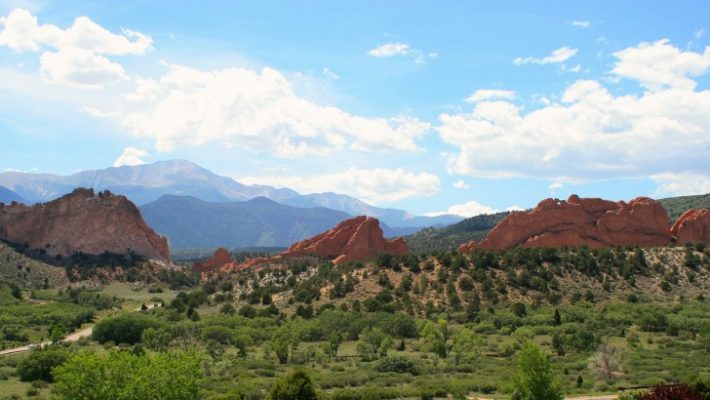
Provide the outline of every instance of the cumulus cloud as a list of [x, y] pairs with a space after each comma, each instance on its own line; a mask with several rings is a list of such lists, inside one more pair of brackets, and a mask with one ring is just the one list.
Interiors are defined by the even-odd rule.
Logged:
[[509, 100], [514, 100], [516, 97], [516, 92], [509, 90], [482, 89], [473, 93], [472, 95], [465, 99], [465, 101], [471, 103], [475, 103], [486, 100], [498, 99]]
[[511, 212], [519, 211], [523, 211], [525, 210], [524, 208], [519, 206], [520, 205], [513, 205], [507, 208], [506, 207], [506, 211]]
[[0, 46], [6, 46], [18, 52], [42, 52], [40, 56], [40, 70], [42, 78], [48, 82], [72, 87], [98, 89], [106, 85], [127, 79], [124, 68], [119, 64], [110, 60], [107, 56], [144, 54], [151, 47], [152, 39], [141, 33], [124, 28], [120, 34], [112, 33], [84, 16], [76, 18], [67, 30], [51, 24], [39, 24], [37, 18], [27, 10], [18, 8], [11, 11], [9, 15], [0, 19], [3, 28], [0, 32]]
[[154, 139], [158, 151], [168, 151], [179, 145], [198, 145], [215, 141], [230, 146], [242, 146], [258, 152], [265, 152], [282, 158], [298, 158], [309, 154], [326, 155], [333, 151], [346, 148], [367, 151], [381, 151], [385, 150], [412, 151], [419, 150], [415, 142], [430, 130], [430, 125], [415, 118], [400, 115], [387, 118], [370, 118], [354, 115], [332, 106], [321, 106], [296, 95], [291, 84], [283, 74], [269, 67], [258, 71], [241, 68], [232, 68], [210, 71], [204, 71], [172, 64], [165, 75], [156, 80], [138, 79], [135, 91], [124, 96], [126, 100], [117, 112], [122, 125], [139, 137]]
[[121, 155], [117, 158], [113, 164], [113, 167], [129, 166], [133, 166], [145, 164], [145, 163], [141, 158], [150, 155], [146, 151], [139, 149], [131, 147], [126, 147]]
[[238, 181], [248, 184], [263, 184], [278, 187], [288, 187], [303, 193], [311, 193], [334, 192], [347, 194], [356, 197], [372, 204], [397, 201], [413, 197], [424, 197], [433, 195], [440, 190], [440, 180], [437, 176], [427, 173], [419, 173], [407, 172], [400, 168], [396, 169], [365, 169], [351, 168], [345, 171], [307, 177], [278, 175], [274, 176], [250, 177], [237, 178]]
[[476, 201], [469, 201], [464, 203], [450, 206], [446, 211], [442, 212], [436, 212], [425, 214], [428, 216], [436, 216], [440, 215], [451, 214], [460, 216], [465, 217], [471, 217], [484, 214], [492, 214], [499, 211], [495, 209], [484, 205]]
[[698, 76], [710, 70], [710, 46], [706, 48], [703, 54], [690, 51], [684, 51], [670, 44], [669, 39], [663, 39], [652, 43], [642, 43], [636, 47], [632, 47], [613, 53], [618, 60], [612, 72], [618, 76], [635, 80], [648, 90], [660, 90], [670, 88], [689, 90], [693, 90], [697, 84], [691, 77]]
[[678, 173], [667, 173], [652, 175], [651, 179], [659, 185], [654, 195], [659, 197], [670, 196], [678, 196], [710, 193], [710, 172], [700, 173], [690, 171]]
[[562, 47], [555, 50], [548, 56], [539, 58], [535, 57], [518, 57], [513, 60], [515, 65], [534, 64], [540, 64], [540, 65], [561, 63], [566, 61], [575, 55], [578, 51], [577, 49], [566, 47]]
[[454, 188], [463, 190], [470, 189], [470, 185], [466, 184], [463, 180], [459, 180], [455, 182], [454, 182], [453, 186]]
[[[580, 80], [570, 84], [560, 96], [561, 100], [524, 113], [514, 102], [497, 100], [477, 102], [471, 112], [439, 115], [440, 124], [436, 129], [445, 142], [459, 148], [457, 153], [448, 155], [449, 172], [482, 177], [500, 177], [523, 176], [544, 178], [562, 182], [629, 177], [644, 177], [667, 173], [683, 174], [688, 173], [707, 174], [710, 143], [710, 91], [696, 91], [688, 76], [699, 72], [702, 68], [690, 68], [686, 62], [672, 63], [655, 57], [659, 46], [643, 44], [615, 53], [620, 60], [614, 73], [637, 79], [640, 84], [667, 82], [682, 82], [638, 95], [614, 95], [598, 81]], [[629, 61], [629, 54], [633, 60], [659, 60], [653, 69], [662, 79], [643, 73], [633, 74], [629, 69], [617, 67]], [[670, 53], [678, 54], [681, 60], [694, 60], [699, 63], [707, 55], [672, 48]], [[660, 47], [670, 46], [664, 41], [656, 42]]]
[[367, 54], [373, 57], [380, 58], [384, 58], [397, 56], [412, 57], [417, 64], [423, 64], [430, 60], [438, 57], [438, 52], [425, 52], [421, 50], [412, 48], [409, 44], [396, 42], [380, 45], [368, 51]]

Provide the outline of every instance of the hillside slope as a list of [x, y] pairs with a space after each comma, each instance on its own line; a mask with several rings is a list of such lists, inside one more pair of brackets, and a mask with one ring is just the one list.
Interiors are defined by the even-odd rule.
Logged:
[[331, 228], [341, 221], [351, 217], [346, 213], [324, 208], [296, 208], [277, 203], [264, 197], [260, 197], [244, 202], [220, 203], [203, 201], [194, 197], [166, 195], [156, 201], [141, 207], [141, 212], [147, 223], [157, 231], [168, 237], [171, 248], [225, 247], [229, 248], [286, 246]]
[[692, 208], [710, 208], [710, 193], [702, 195], [696, 195], [675, 197], [660, 199], [659, 200], [669, 213], [669, 219], [671, 224], [684, 212]]
[[460, 245], [471, 240], [482, 240], [492, 228], [509, 214], [507, 211], [499, 213], [475, 216], [464, 220], [455, 224], [439, 228], [428, 228], [406, 237], [407, 242], [412, 253], [428, 253], [434, 250], [445, 251], [457, 249]]
[[33, 288], [54, 287], [65, 282], [66, 278], [65, 269], [49, 265], [39, 261], [26, 257], [4, 242], [0, 242], [0, 280], [4, 283], [14, 284], [22, 287], [27, 286]]

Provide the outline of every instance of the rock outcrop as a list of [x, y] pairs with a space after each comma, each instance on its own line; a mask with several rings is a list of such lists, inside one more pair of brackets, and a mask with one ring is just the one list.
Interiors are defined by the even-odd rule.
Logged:
[[220, 270], [226, 265], [234, 263], [234, 261], [227, 250], [224, 248], [218, 248], [210, 258], [203, 263], [195, 262], [192, 267], [194, 271], [200, 272], [204, 272]]
[[132, 252], [143, 257], [166, 262], [170, 260], [167, 239], [158, 235], [145, 224], [137, 207], [124, 196], [118, 196], [106, 191], [95, 194], [93, 190], [80, 188], [58, 199], [46, 203], [29, 206], [17, 203], [9, 205], [0, 204], [0, 239], [25, 245], [35, 249], [44, 249], [49, 256], [69, 256], [76, 252], [97, 255], [107, 252], [119, 254], [128, 254]]
[[706, 243], [710, 243], [710, 209], [691, 209], [681, 215], [671, 228], [671, 233], [675, 238], [677, 244], [682, 245], [689, 243], [696, 243], [701, 242]]
[[373, 259], [379, 252], [385, 252], [395, 255], [406, 254], [408, 250], [406, 241], [401, 238], [386, 240], [376, 218], [363, 216], [359, 216], [342, 222], [332, 229], [308, 239], [294, 244], [281, 254], [284, 257], [296, 257], [310, 255], [314, 255], [324, 258], [333, 258], [333, 264], [338, 265], [350, 261]]
[[496, 226], [481, 243], [470, 242], [460, 246], [459, 251], [468, 252], [479, 247], [484, 249], [503, 250], [515, 247], [555, 247], [587, 245], [591, 248], [612, 247], [622, 245], [636, 245], [644, 247], [665, 246], [674, 242], [668, 224], [668, 214], [660, 203], [649, 198], [639, 197], [628, 202], [615, 202], [594, 198], [581, 199], [573, 194], [567, 201], [556, 199], [546, 199], [539, 203], [533, 210], [525, 212], [513, 212]]

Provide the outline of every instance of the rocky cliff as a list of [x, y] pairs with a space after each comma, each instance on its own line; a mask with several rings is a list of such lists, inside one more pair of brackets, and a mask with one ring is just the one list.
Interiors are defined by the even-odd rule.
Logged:
[[355, 260], [365, 260], [373, 258], [380, 252], [386, 252], [396, 255], [408, 253], [406, 241], [401, 238], [390, 240], [385, 240], [377, 219], [372, 217], [360, 216], [342, 222], [332, 229], [308, 239], [294, 244], [282, 253], [282, 257], [294, 257], [310, 255], [316, 255], [323, 258], [333, 258], [333, 263], [336, 265]]
[[671, 233], [675, 238], [677, 244], [682, 245], [689, 243], [698, 243], [696, 242], [710, 243], [710, 209], [691, 209], [681, 215], [671, 228]]
[[481, 243], [469, 242], [458, 248], [463, 252], [468, 252], [476, 248], [502, 250], [517, 247], [555, 247], [587, 245], [591, 248], [612, 247], [622, 245], [636, 245], [644, 247], [664, 246], [673, 243], [674, 239], [668, 226], [668, 214], [659, 202], [645, 197], [636, 198], [627, 203], [622, 201], [615, 202], [594, 198], [582, 199], [573, 194], [567, 201], [556, 199], [545, 199], [529, 212], [513, 212], [495, 227]]
[[203, 263], [195, 262], [192, 267], [194, 271], [201, 272], [205, 272], [214, 271], [218, 270], [222, 268], [226, 265], [234, 263], [234, 261], [227, 250], [224, 248], [218, 248], [210, 258]]
[[45, 203], [31, 206], [15, 203], [10, 205], [0, 204], [0, 239], [25, 245], [35, 249], [44, 249], [49, 256], [68, 256], [76, 252], [97, 255], [106, 252], [121, 254], [133, 253], [154, 260], [169, 261], [169, 252], [167, 240], [157, 234], [145, 224], [137, 207], [125, 197], [114, 195], [107, 191], [96, 194], [90, 189], [80, 188], [58, 199]]

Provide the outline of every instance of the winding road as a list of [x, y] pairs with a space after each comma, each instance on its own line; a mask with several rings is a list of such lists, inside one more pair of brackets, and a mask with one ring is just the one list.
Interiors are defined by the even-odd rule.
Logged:
[[[45, 341], [43, 342], [30, 344], [23, 346], [5, 350], [0, 351], [0, 356], [19, 353], [29, 351], [34, 349], [38, 347], [44, 347], [52, 344], [52, 341]], [[66, 336], [62, 341], [65, 342], [72, 342], [77, 341], [82, 338], [91, 336], [93, 332], [93, 325]], [[150, 310], [150, 309], [161, 306], [158, 304], [146, 304], [146, 310]], [[131, 311], [137, 312], [142, 310], [142, 306]]]

